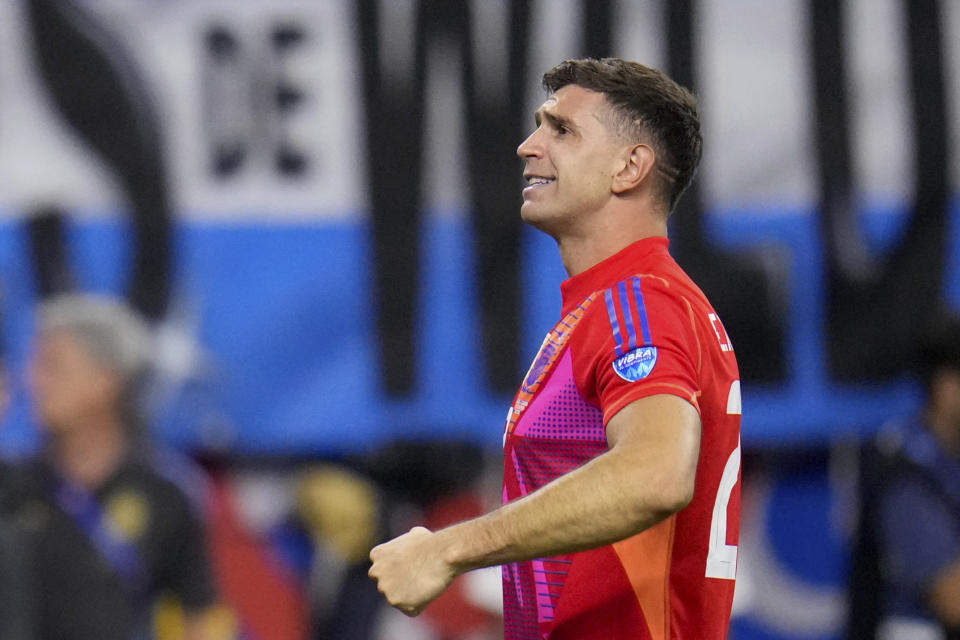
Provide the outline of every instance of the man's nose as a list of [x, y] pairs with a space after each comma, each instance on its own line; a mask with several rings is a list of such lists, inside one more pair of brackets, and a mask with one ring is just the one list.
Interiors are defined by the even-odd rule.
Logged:
[[539, 128], [533, 132], [518, 146], [516, 153], [520, 158], [537, 157], [541, 155], [542, 149], [538, 140], [538, 136]]

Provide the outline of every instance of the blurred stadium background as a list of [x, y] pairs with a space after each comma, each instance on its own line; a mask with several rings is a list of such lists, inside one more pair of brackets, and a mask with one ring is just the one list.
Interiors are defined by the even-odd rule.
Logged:
[[[317, 487], [364, 491], [321, 464], [350, 469], [377, 487], [386, 531], [423, 519], [440, 524], [496, 503], [501, 427], [514, 387], [558, 312], [562, 269], [551, 241], [520, 225], [520, 170], [513, 151], [531, 127], [542, 72], [565, 57], [618, 55], [665, 69], [700, 95], [706, 143], [702, 172], [672, 221], [673, 251], [715, 302], [736, 347], [743, 377], [744, 527], [732, 639], [841, 638], [845, 609], [845, 582], [855, 510], [856, 443], [889, 420], [911, 415], [921, 398], [908, 367], [916, 335], [937, 309], [960, 307], [960, 4], [951, 0], [201, 0], [2, 0], [0, 9], [0, 348], [14, 383], [14, 401], [0, 432], [5, 457], [25, 456], [39, 443], [19, 377], [30, 348], [34, 303], [67, 288], [124, 295], [156, 322], [158, 360], [149, 404], [158, 440], [200, 462], [209, 479], [214, 556], [241, 634], [255, 640], [306, 637], [308, 611], [318, 588], [309, 532], [332, 526], [311, 520], [311, 506], [332, 498]], [[414, 624], [379, 614], [382, 638], [496, 638], [496, 584], [478, 579]]]

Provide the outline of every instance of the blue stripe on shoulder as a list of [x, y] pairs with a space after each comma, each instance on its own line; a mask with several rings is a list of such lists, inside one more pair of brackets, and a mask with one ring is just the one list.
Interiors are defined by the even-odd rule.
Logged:
[[612, 293], [612, 290], [608, 289], [605, 292], [605, 300], [609, 318], [616, 346], [616, 353], [618, 357], [624, 355], [623, 340], [620, 328]]
[[648, 346], [652, 344], [652, 338], [650, 330], [643, 296], [641, 288], [641, 277], [637, 276], [632, 278], [632, 286], [640, 322], [644, 342], [644, 346]]
[[633, 320], [633, 314], [630, 307], [627, 290], [627, 281], [621, 281], [618, 286], [619, 297], [625, 320], [625, 327], [627, 331], [627, 344], [625, 348], [625, 353], [637, 348], [637, 335]]

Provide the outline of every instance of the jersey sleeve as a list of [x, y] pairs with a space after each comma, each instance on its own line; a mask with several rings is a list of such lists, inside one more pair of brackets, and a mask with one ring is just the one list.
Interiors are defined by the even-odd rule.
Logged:
[[663, 394], [676, 395], [691, 403], [698, 411], [700, 351], [689, 303], [661, 277], [639, 275], [627, 279], [600, 293], [584, 321], [586, 325], [571, 345], [577, 383], [584, 395], [601, 407], [605, 425], [618, 412], [633, 401], [652, 395]]

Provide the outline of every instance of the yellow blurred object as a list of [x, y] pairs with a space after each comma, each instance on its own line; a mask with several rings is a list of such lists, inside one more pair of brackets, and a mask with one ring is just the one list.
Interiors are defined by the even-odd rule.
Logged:
[[321, 466], [305, 473], [300, 482], [298, 493], [298, 507], [302, 520], [310, 530], [316, 542], [324, 543], [348, 563], [360, 562], [366, 558], [374, 542], [377, 528], [377, 504], [376, 493], [371, 483], [358, 474], [337, 467]]
[[185, 636], [183, 610], [179, 603], [175, 598], [165, 597], [159, 600], [155, 608], [154, 615], [154, 628], [155, 634], [158, 640], [180, 640]]
[[135, 541], [141, 537], [149, 524], [150, 516], [150, 511], [145, 497], [138, 492], [130, 490], [124, 490], [110, 497], [106, 506], [107, 523], [114, 536], [126, 541]]
[[[186, 620], [183, 608], [177, 598], [163, 597], [158, 601], [154, 614], [154, 632], [157, 640], [184, 640], [186, 636]], [[236, 616], [230, 608], [222, 604], [216, 604], [203, 613], [203, 637], [209, 640], [235, 640], [238, 635], [238, 626]]]
[[207, 634], [207, 638], [211, 640], [234, 640], [238, 635], [238, 625], [236, 617], [233, 611], [228, 607], [224, 605], [216, 605], [205, 614], [206, 618], [205, 623]]

